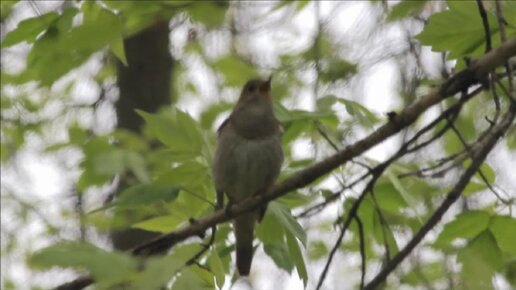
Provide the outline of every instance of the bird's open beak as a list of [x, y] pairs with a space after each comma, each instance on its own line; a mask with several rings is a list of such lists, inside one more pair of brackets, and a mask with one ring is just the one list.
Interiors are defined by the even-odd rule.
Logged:
[[261, 92], [270, 92], [271, 90], [271, 86], [272, 74], [268, 79], [261, 84], [260, 89]]

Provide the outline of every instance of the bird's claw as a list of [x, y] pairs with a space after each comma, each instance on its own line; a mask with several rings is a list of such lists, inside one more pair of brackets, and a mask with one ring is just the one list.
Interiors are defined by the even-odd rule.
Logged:
[[225, 215], [227, 216], [231, 216], [232, 214], [231, 208], [234, 204], [233, 200], [229, 199], [228, 203], [225, 208]]

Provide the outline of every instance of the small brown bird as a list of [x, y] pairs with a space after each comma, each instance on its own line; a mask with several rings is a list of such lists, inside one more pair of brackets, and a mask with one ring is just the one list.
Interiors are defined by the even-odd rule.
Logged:
[[[214, 181], [217, 192], [217, 205], [223, 206], [223, 193], [227, 195], [230, 203], [242, 201], [248, 197], [259, 194], [265, 194], [270, 188], [278, 177], [283, 160], [283, 153], [281, 145], [281, 129], [279, 121], [274, 117], [271, 92], [271, 78], [265, 81], [259, 80], [251, 80], [247, 82], [242, 91], [239, 99], [231, 114], [223, 123], [218, 130], [218, 142], [215, 154], [213, 172]], [[239, 274], [245, 276], [249, 275], [253, 254], [254, 224], [263, 217], [266, 207], [240, 215], [234, 219], [233, 224], [236, 241], [236, 263]]]

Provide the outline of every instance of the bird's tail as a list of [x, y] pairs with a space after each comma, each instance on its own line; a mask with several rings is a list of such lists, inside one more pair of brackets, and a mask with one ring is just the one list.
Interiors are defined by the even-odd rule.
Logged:
[[235, 218], [233, 223], [236, 241], [236, 262], [238, 271], [241, 276], [247, 276], [250, 271], [253, 255], [253, 248], [254, 228], [256, 220], [256, 212], [251, 212], [239, 216]]

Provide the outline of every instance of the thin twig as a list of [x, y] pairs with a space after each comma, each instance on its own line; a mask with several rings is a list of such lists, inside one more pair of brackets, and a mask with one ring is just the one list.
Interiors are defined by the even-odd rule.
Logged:
[[316, 290], [320, 290], [321, 287], [328, 270], [329, 270], [329, 266], [342, 241], [342, 240], [347, 229], [347, 225], [341, 226], [341, 230], [337, 239], [328, 256], [328, 259], [324, 269], [320, 277], [324, 278], [320, 278], [316, 287]]
[[481, 16], [485, 34], [486, 44], [485, 51], [486, 53], [490, 51], [492, 47], [491, 40], [491, 36], [489, 22], [487, 16], [486, 10], [485, 9], [482, 0], [476, 0], [480, 15]]
[[75, 191], [76, 199], [75, 210], [76, 208], [77, 217], [79, 225], [79, 232], [80, 236], [79, 239], [82, 243], [86, 241], [86, 230], [84, 216], [85, 215], [83, 201], [84, 203], [83, 194], [80, 192]]
[[415, 176], [423, 178], [427, 177], [431, 177], [433, 176], [424, 174], [429, 171], [436, 170], [436, 169], [445, 165], [450, 162], [454, 161], [451, 166], [444, 168], [445, 172], [456, 166], [462, 162], [466, 157], [462, 156], [467, 156], [465, 151], [462, 151], [455, 153], [444, 158], [438, 159], [436, 164], [427, 167], [414, 171], [404, 173], [398, 175], [398, 178], [404, 178], [412, 176]]
[[214, 203], [210, 200], [200, 194], [197, 193], [191, 190], [186, 188], [187, 187], [181, 187], [181, 191], [182, 190], [194, 197], [204, 202], [209, 204], [210, 205], [214, 208], [216, 208], [216, 204]]
[[480, 168], [478, 172], [479, 174], [479, 175], [488, 188], [503, 204], [508, 205], [512, 205], [513, 203], [512, 199], [506, 199], [501, 196], [495, 189], [489, 181], [482, 170]]
[[363, 288], [365, 283], [366, 265], [365, 241], [364, 235], [364, 231], [362, 222], [359, 216], [358, 215], [354, 217], [358, 227], [359, 241], [359, 245], [361, 260], [361, 273], [360, 288]]
[[[372, 178], [352, 206], [343, 224], [344, 225], [334, 247], [334, 249], [339, 246], [346, 231], [349, 225], [356, 215], [359, 208], [364, 198], [374, 187], [377, 180], [390, 165], [396, 160], [408, 153], [410, 146], [418, 140], [421, 136], [439, 123], [439, 122], [435, 120], [430, 123], [421, 129], [400, 147], [396, 153], [387, 160], [375, 167], [371, 172]], [[331, 250], [324, 268], [320, 275], [316, 290], [320, 289], [324, 281], [336, 251]], [[461, 98], [460, 102], [465, 102], [477, 94], [473, 92], [470, 94], [466, 95]], [[448, 109], [443, 112], [437, 119], [441, 120], [449, 116], [449, 112], [454, 112]], [[431, 143], [426, 143], [427, 145]]]
[[324, 268], [319, 277], [318, 283], [316, 289], [319, 290], [322, 286], [326, 277], [335, 254], [342, 241], [343, 237], [349, 226], [352, 220], [357, 217], [357, 213], [362, 201], [375, 185], [376, 181], [381, 175], [384, 171], [396, 158], [391, 157], [390, 159], [380, 164], [371, 171], [371, 173], [373, 176], [357, 199], [353, 204], [347, 215], [346, 219], [343, 221], [343, 225], [340, 233], [329, 255]]
[[210, 249], [214, 242], [217, 228], [216, 226], [213, 226], [211, 230], [212, 231], [211, 234], [210, 238], [207, 244], [202, 244], [202, 249], [200, 250], [191, 258], [185, 263], [185, 266], [191, 265], [195, 263], [197, 263], [197, 261], [206, 251]]
[[[495, 9], [498, 20], [501, 39], [502, 44], [506, 42], [507, 42], [506, 29], [505, 31], [507, 21], [505, 19], [501, 5], [501, 1], [500, 0], [496, 0], [495, 3]], [[505, 65], [506, 70], [508, 75], [509, 91], [509, 96], [512, 101], [512, 102], [516, 102], [516, 91], [514, 90], [513, 77], [513, 70], [511, 62], [508, 60], [506, 60]]]
[[359, 183], [366, 179], [370, 174], [371, 176], [371, 171], [369, 171], [342, 188], [338, 191], [335, 192], [323, 201], [312, 206], [306, 209], [302, 212], [295, 216], [297, 218], [307, 217], [312, 215], [314, 212], [317, 213], [324, 208], [329, 204], [337, 200], [343, 192], [347, 189], [351, 189]]
[[[511, 201], [505, 199], [499, 195], [499, 194], [493, 187], [483, 172], [482, 169], [479, 168], [478, 172], [481, 178], [493, 194], [504, 204], [511, 204]], [[471, 149], [471, 148], [467, 143], [462, 135], [462, 133], [453, 125], [452, 124], [452, 129], [458, 138], [461, 143], [470, 155], [472, 154]]]
[[[415, 134], [406, 144], [408, 146], [415, 142], [418, 138], [431, 129], [436, 125], [442, 120], [448, 117], [451, 113], [457, 114], [456, 111], [459, 111], [463, 103], [473, 97], [477, 94], [483, 89], [478, 88], [467, 95], [459, 102], [446, 110], [438, 117]], [[346, 189], [350, 189], [369, 176], [376, 167], [375, 167], [346, 186], [323, 201], [305, 210], [295, 217], [306, 217], [311, 213], [318, 210], [324, 208], [328, 204], [338, 199], [341, 193], [345, 191]], [[420, 149], [421, 148], [428, 145], [432, 142], [436, 140], [436, 138], [432, 138], [416, 146], [414, 146]], [[407, 152], [412, 152], [414, 147], [406, 148]], [[443, 134], [443, 132], [437, 134]]]

